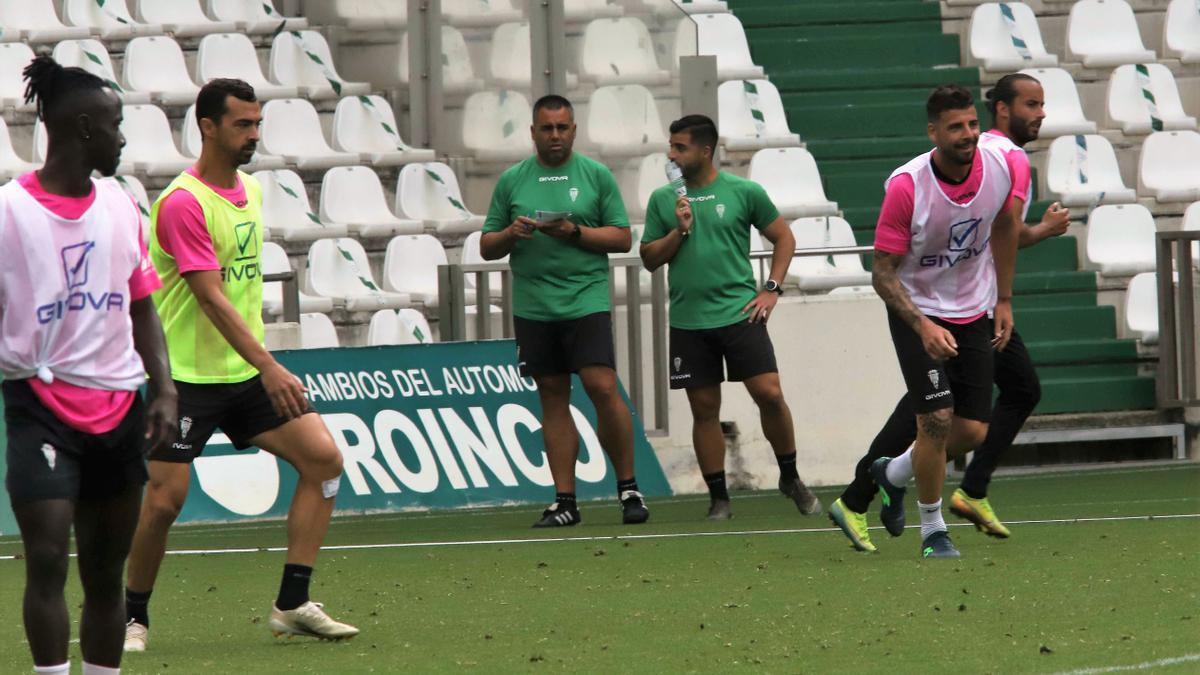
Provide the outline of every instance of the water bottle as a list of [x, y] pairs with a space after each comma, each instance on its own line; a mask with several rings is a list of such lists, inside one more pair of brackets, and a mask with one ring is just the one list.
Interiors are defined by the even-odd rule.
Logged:
[[678, 196], [683, 197], [687, 197], [687, 188], [682, 171], [678, 165], [672, 161], [667, 161], [665, 169], [666, 175], [672, 187]]

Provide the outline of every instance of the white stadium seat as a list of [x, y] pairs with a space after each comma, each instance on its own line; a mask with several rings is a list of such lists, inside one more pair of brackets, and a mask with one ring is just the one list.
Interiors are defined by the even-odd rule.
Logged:
[[1108, 204], [1136, 202], [1136, 191], [1124, 185], [1114, 149], [1107, 139], [1099, 135], [1079, 136], [1062, 136], [1054, 140], [1049, 147], [1046, 165], [1046, 183], [1051, 196], [1066, 206], [1089, 206], [1099, 203]]
[[489, 77], [495, 86], [510, 88], [526, 88], [530, 87], [531, 77], [530, 29], [529, 22], [512, 22], [497, 26], [492, 36], [488, 62], [490, 70]]
[[397, 310], [381, 310], [373, 314], [368, 329], [368, 346], [398, 345], [427, 343], [432, 341], [432, 331], [427, 321], [422, 313], [409, 307]]
[[[627, 165], [625, 169], [615, 172], [626, 206], [627, 212], [631, 218], [643, 218], [651, 195], [656, 189], [666, 184], [665, 167], [668, 159], [665, 153], [657, 152], [646, 156]], [[634, 250], [638, 248], [635, 243]]]
[[34, 126], [32, 144], [33, 162], [39, 165], [44, 163], [48, 144], [48, 140], [44, 123], [40, 119], [35, 122]]
[[1126, 329], [1131, 336], [1136, 337], [1148, 346], [1158, 344], [1159, 334], [1157, 273], [1145, 272], [1132, 277], [1126, 290], [1124, 310]]
[[[279, 29], [282, 22], [284, 31], [303, 30], [309, 25], [304, 17], [282, 17], [271, 4], [271, 0], [205, 0], [208, 15], [219, 21], [233, 21], [238, 32], [253, 34], [273, 34]], [[271, 6], [269, 13], [267, 7]]]
[[106, 0], [103, 4], [93, 0], [63, 0], [62, 9], [64, 18], [67, 24], [87, 28], [98, 34], [104, 41], [126, 40], [139, 36], [163, 34], [164, 28], [161, 24], [142, 23], [131, 16], [125, 0]]
[[162, 109], [152, 105], [124, 105], [123, 110], [123, 120], [120, 127], [126, 142], [121, 154], [119, 173], [135, 173], [156, 176], [174, 176], [193, 164], [194, 160], [181, 154], [176, 147], [168, 119]]
[[1069, 134], [1092, 134], [1098, 130], [1095, 121], [1087, 120], [1084, 114], [1075, 82], [1069, 72], [1060, 68], [1032, 68], [1019, 71], [1033, 77], [1042, 84], [1045, 97], [1045, 117], [1041, 126], [1039, 136], [1046, 139]]
[[103, 43], [95, 39], [85, 39], [81, 40], [64, 40], [55, 45], [52, 56], [63, 67], [79, 67], [103, 79], [117, 90], [123, 102], [129, 104], [150, 103], [150, 97], [147, 93], [128, 91], [117, 82], [117, 77], [110, 57]]
[[1193, 0], [1171, 0], [1166, 12], [1163, 31], [1164, 55], [1179, 59], [1182, 63], [1200, 63], [1200, 11]]
[[336, 328], [329, 316], [323, 313], [305, 313], [300, 315], [301, 349], [336, 348], [340, 346]]
[[40, 168], [40, 164], [28, 161], [18, 155], [13, 147], [7, 124], [0, 116], [0, 180], [6, 180]]
[[[440, 241], [431, 235], [417, 234], [394, 237], [388, 244], [385, 255], [383, 277], [383, 287], [387, 290], [408, 295], [414, 303], [419, 303], [429, 307], [435, 307], [439, 304], [438, 283], [438, 266], [448, 264], [446, 251]], [[467, 294], [466, 301], [469, 305], [474, 303], [473, 294]]]
[[234, 21], [214, 21], [205, 14], [201, 4], [202, 0], [140, 0], [137, 5], [137, 13], [140, 19], [146, 23], [162, 25], [166, 32], [177, 37], [196, 37], [214, 33], [233, 32], [237, 27]]
[[[293, 268], [283, 248], [274, 242], [264, 242], [262, 253], [262, 273], [266, 275], [292, 271], [297, 273], [297, 283], [300, 279], [298, 271]], [[277, 317], [283, 315], [283, 282], [263, 282], [263, 310], [268, 316]], [[298, 297], [300, 313], [326, 313], [332, 311], [333, 303], [331, 299], [322, 297], [314, 297], [299, 290]]]
[[522, 16], [521, 12], [515, 8], [511, 0], [487, 0], [483, 2], [479, 0], [442, 0], [442, 15], [451, 25], [463, 27], [489, 27], [508, 22], [521, 20]]
[[773, 84], [766, 80], [734, 80], [722, 83], [718, 88], [718, 105], [720, 121], [721, 141], [729, 151], [743, 151], [774, 147], [792, 147], [800, 145], [800, 137], [790, 131], [779, 92]]
[[257, 98], [262, 101], [278, 98], [296, 98], [299, 94], [298, 87], [281, 85], [268, 81], [261, 70], [254, 45], [246, 35], [235, 33], [222, 33], [204, 36], [199, 43], [196, 60], [196, 81], [202, 83], [218, 78], [234, 78], [243, 80], [253, 87]]
[[1190, 202], [1200, 199], [1200, 133], [1193, 131], [1164, 131], [1153, 133], [1146, 137], [1141, 148], [1138, 177], [1140, 194], [1153, 197], [1159, 202]]
[[1147, 208], [1138, 204], [1100, 206], [1092, 210], [1088, 218], [1086, 256], [1089, 263], [1106, 275], [1125, 275], [1155, 270], [1156, 251], [1155, 236], [1156, 230], [1153, 216]]
[[[871, 274], [864, 270], [860, 254], [845, 254], [834, 256], [802, 256], [793, 258], [787, 273], [787, 281], [795, 284], [803, 291], [829, 290], [833, 288], [847, 286], [858, 286], [871, 283]], [[851, 226], [842, 217], [823, 217], [799, 218], [789, 225], [795, 238], [797, 249], [807, 249], [837, 247], [851, 247], [857, 245]]]
[[[1026, 67], [1048, 67], [1057, 65], [1058, 57], [1046, 51], [1037, 21], [1031, 8], [1023, 2], [987, 2], [976, 7], [971, 16], [969, 42], [971, 57], [982, 64], [986, 71], [1009, 71]], [[1011, 20], [1005, 17], [1003, 7], [1011, 11]]]
[[638, 156], [665, 149], [668, 139], [654, 98], [646, 88], [640, 85], [616, 85], [596, 88], [590, 99], [583, 133], [585, 144], [598, 149], [600, 155], [613, 156]]
[[1153, 62], [1158, 59], [1153, 51], [1145, 49], [1132, 8], [1123, 0], [1079, 0], [1072, 5], [1068, 19], [1067, 32], [1067, 51], [1070, 58], [1092, 68], [1110, 67], [1124, 64]]
[[34, 108], [32, 103], [27, 104], [24, 99], [26, 83], [23, 77], [23, 70], [35, 57], [33, 50], [26, 44], [18, 42], [0, 44], [0, 107], [10, 109], [28, 111]]
[[388, 237], [399, 234], [421, 233], [425, 227], [421, 221], [397, 218], [391, 211], [378, 176], [372, 169], [362, 166], [333, 167], [324, 174], [321, 187], [319, 216], [323, 221], [345, 226], [348, 231], [357, 237]]
[[600, 18], [618, 17], [624, 15], [624, 8], [613, 0], [564, 0], [564, 19], [569, 22], [589, 21]]
[[[272, 41], [269, 59], [270, 78], [283, 85], [298, 87], [303, 97], [311, 99], [336, 98], [344, 96], [370, 93], [369, 83], [347, 82], [336, 70], [328, 44], [323, 36], [317, 31], [305, 30], [301, 31], [287, 31], [277, 34]], [[312, 60], [315, 55], [324, 65]]]
[[751, 159], [747, 178], [762, 185], [783, 217], [789, 219], [804, 217], [837, 215], [838, 205], [826, 198], [815, 159], [805, 148], [774, 148], [757, 151]]
[[464, 103], [462, 127], [463, 146], [479, 161], [511, 163], [519, 161], [532, 155], [535, 149], [529, 131], [533, 107], [523, 93], [510, 90], [477, 92], [468, 97]]
[[[619, 266], [611, 269], [611, 282], [617, 297], [622, 297], [626, 296], [628, 270], [632, 269], [636, 271], [641, 295], [640, 299], [642, 303], [648, 303], [651, 299], [652, 275], [642, 264], [631, 266]], [[630, 223], [631, 247], [629, 251], [608, 254], [613, 258], [640, 259], [640, 248], [645, 228], [644, 223]]]
[[[200, 156], [202, 148], [202, 137], [197, 119], [195, 115], [195, 105], [193, 104], [186, 109], [182, 122], [183, 127], [181, 131], [181, 150], [184, 155], [194, 159]], [[287, 164], [282, 157], [266, 154], [257, 149], [250, 162], [241, 168], [246, 171], [272, 170], [285, 168]]]
[[585, 26], [580, 52], [580, 75], [582, 79], [601, 85], [618, 84], [639, 84], [651, 86], [668, 84], [671, 80], [670, 72], [659, 67], [652, 40], [647, 25], [637, 18], [607, 18], [593, 20]]
[[[462, 32], [450, 26], [442, 26], [441, 31], [442, 69], [443, 89], [446, 94], [461, 94], [476, 91], [484, 87], [482, 80], [476, 76], [466, 42]], [[408, 85], [410, 75], [408, 33], [403, 33], [400, 39], [398, 73], [401, 84]]]
[[431, 161], [436, 158], [434, 150], [411, 148], [403, 141], [390, 103], [379, 95], [347, 97], [340, 100], [336, 106], [332, 127], [333, 147], [340, 151], [356, 153], [361, 160], [375, 166], [394, 166], [412, 162]]
[[[461, 261], [464, 265], [489, 263], [508, 263], [509, 259], [507, 255], [497, 260], [492, 261], [486, 260], [481, 256], [480, 243], [482, 234], [479, 230], [469, 234], [464, 240], [461, 252]], [[488, 284], [491, 297], [496, 298], [501, 298], [502, 275], [498, 272], [492, 272], [488, 275]], [[476, 274], [467, 274], [464, 279], [468, 297], [474, 301], [476, 285]]]
[[[1196, 201], [1186, 208], [1183, 216], [1181, 229], [1184, 231], [1195, 231], [1200, 230], [1200, 201]], [[1192, 257], [1194, 266], [1200, 267], [1200, 241], [1194, 241], [1192, 244]]]
[[371, 311], [388, 308], [396, 308], [409, 305], [411, 300], [405, 295], [383, 291], [373, 279], [366, 252], [358, 241], [350, 238], [321, 239], [314, 242], [309, 250], [307, 259], [306, 280], [308, 293], [333, 299], [335, 305], [344, 307], [349, 311]]
[[672, 17], [677, 16], [680, 10], [690, 15], [695, 14], [716, 14], [728, 12], [728, 4], [723, 0], [655, 0], [655, 11], [660, 14]]
[[397, 183], [394, 212], [399, 216], [423, 221], [427, 229], [442, 235], [463, 234], [482, 229], [485, 217], [471, 212], [466, 207], [455, 175], [447, 164], [437, 162], [406, 165], [401, 169]]
[[1127, 135], [1147, 134], [1154, 131], [1149, 101], [1143, 93], [1142, 76], [1137, 69], [1144, 66], [1160, 126], [1159, 130], [1197, 129], [1197, 120], [1184, 112], [1175, 78], [1166, 66], [1154, 63], [1144, 65], [1123, 65], [1114, 70], [1109, 80], [1107, 95], [1107, 112], [1111, 126], [1119, 128]]
[[55, 0], [24, 0], [20, 2], [0, 2], [0, 26], [3, 26], [3, 34], [0, 39], [28, 43], [54, 43], [64, 40], [88, 38], [92, 33], [88, 28], [65, 25], [59, 18], [55, 9]]
[[[150, 216], [152, 203], [142, 182], [134, 176], [125, 176], [119, 175], [103, 180], [110, 180], [117, 183], [137, 204], [143, 229], [143, 236], [148, 238], [150, 231]], [[264, 237], [267, 235], [264, 230]]]
[[289, 164], [302, 169], [325, 169], [333, 167], [358, 164], [361, 158], [355, 153], [334, 151], [326, 142], [317, 111], [309, 101], [298, 98], [269, 100], [262, 107], [263, 118], [260, 145], [266, 154], [282, 157]]
[[126, 45], [123, 68], [123, 78], [130, 91], [148, 95], [153, 102], [159, 105], [182, 105], [194, 103], [200, 88], [191, 80], [182, 49], [172, 38], [163, 36], [137, 37]]
[[675, 37], [675, 58], [692, 55], [715, 55], [717, 59], [718, 78], [723, 81], [737, 79], [760, 79], [764, 77], [763, 69], [753, 63], [744, 29], [740, 21], [731, 13], [697, 14], [680, 20]]
[[407, 25], [407, 2], [395, 0], [322, 0], [305, 5], [306, 16], [316, 24], [332, 24], [345, 27], [353, 31], [393, 30]]
[[261, 184], [263, 196], [263, 219], [272, 236], [287, 241], [310, 241], [318, 239], [343, 237], [348, 234], [345, 226], [335, 225], [321, 220], [311, 207], [303, 181], [296, 173], [290, 170], [260, 170], [252, 174]]

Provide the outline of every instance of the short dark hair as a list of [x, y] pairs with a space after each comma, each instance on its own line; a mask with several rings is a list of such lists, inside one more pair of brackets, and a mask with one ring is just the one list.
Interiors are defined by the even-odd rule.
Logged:
[[49, 113], [54, 112], [60, 102], [69, 101], [71, 97], [63, 96], [70, 92], [97, 91], [112, 87], [99, 77], [78, 67], [63, 67], [50, 56], [44, 54], [34, 58], [23, 70], [23, 76], [27, 83], [24, 98], [26, 103], [36, 103], [37, 115], [41, 120], [46, 121]]
[[201, 88], [196, 100], [195, 109], [197, 124], [204, 119], [210, 119], [215, 123], [219, 124], [223, 115], [228, 111], [226, 100], [229, 95], [246, 102], [257, 102], [256, 94], [252, 86], [240, 79], [226, 78], [217, 78], [208, 82]]
[[671, 123], [668, 131], [672, 134], [687, 132], [694, 143], [711, 147], [715, 153], [719, 137], [717, 128], [712, 119], [704, 115], [692, 114], [683, 117]]
[[1011, 105], [1017, 94], [1016, 83], [1022, 81], [1029, 81], [1040, 84], [1036, 78], [1023, 73], [1014, 73], [1003, 76], [985, 95], [986, 101], [985, 105], [994, 122], [996, 115], [997, 102], [1003, 102], [1007, 105]]
[[926, 109], [929, 122], [937, 122], [942, 112], [950, 110], [959, 110], [974, 107], [974, 99], [971, 93], [965, 88], [955, 84], [947, 84], [935, 88], [927, 100]]
[[574, 115], [573, 106], [570, 101], [561, 95], [553, 94], [549, 94], [541, 97], [534, 103], [532, 111], [533, 122], [536, 122], [539, 111], [543, 109], [552, 110], [559, 110], [564, 108], [570, 111], [573, 119]]

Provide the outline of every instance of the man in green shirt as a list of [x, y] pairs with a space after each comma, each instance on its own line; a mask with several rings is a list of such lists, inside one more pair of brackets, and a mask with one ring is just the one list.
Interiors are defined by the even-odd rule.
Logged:
[[618, 493], [625, 524], [646, 522], [649, 515], [634, 476], [632, 416], [618, 393], [610, 311], [608, 253], [629, 251], [632, 243], [628, 219], [615, 179], [606, 166], [572, 151], [576, 130], [571, 102], [561, 96], [547, 95], [534, 104], [531, 131], [537, 154], [505, 170], [495, 188], [480, 242], [481, 256], [491, 261], [509, 254], [513, 277], [513, 312], [519, 367], [523, 375], [536, 380], [543, 411], [543, 429], [545, 449], [557, 496], [534, 527], [573, 526], [581, 520], [575, 497], [575, 470], [579, 440], [569, 405], [572, 373], [577, 373], [597, 412], [599, 441], [615, 467]]
[[[718, 170], [712, 165], [719, 134], [710, 117], [689, 114], [670, 125], [670, 160], [680, 167], [686, 184], [686, 194], [679, 194], [670, 184], [659, 188], [650, 197], [640, 255], [650, 271], [669, 263], [670, 315], [670, 387], [685, 389], [693, 415], [693, 444], [711, 499], [709, 520], [727, 520], [731, 515], [724, 468], [725, 444], [719, 420], [722, 380], [742, 381], [759, 408], [764, 432], [780, 466], [779, 491], [793, 500], [803, 515], [819, 514], [821, 504], [798, 476], [793, 421], [782, 393], [773, 347], [765, 325], [782, 292], [781, 285], [795, 249], [794, 235], [759, 184]], [[750, 226], [756, 227], [774, 246], [770, 276], [762, 289], [757, 289], [749, 256]]]

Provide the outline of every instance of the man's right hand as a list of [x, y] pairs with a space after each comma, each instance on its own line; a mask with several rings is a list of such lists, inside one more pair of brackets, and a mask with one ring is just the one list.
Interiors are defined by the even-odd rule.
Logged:
[[306, 388], [298, 378], [277, 362], [264, 369], [260, 370], [263, 386], [271, 401], [274, 409], [277, 414], [289, 420], [299, 417], [307, 410], [308, 405], [304, 395]]
[[678, 228], [682, 234], [689, 231], [693, 223], [693, 215], [690, 204], [685, 196], [678, 196], [675, 208], [675, 212]]
[[924, 348], [931, 358], [940, 361], [958, 356], [956, 341], [951, 333], [928, 319], [924, 319], [920, 327], [919, 332]]
[[523, 216], [518, 216], [510, 225], [507, 229], [507, 233], [510, 238], [520, 240], [529, 240], [533, 238], [533, 234], [537, 227], [537, 223], [533, 219]]

